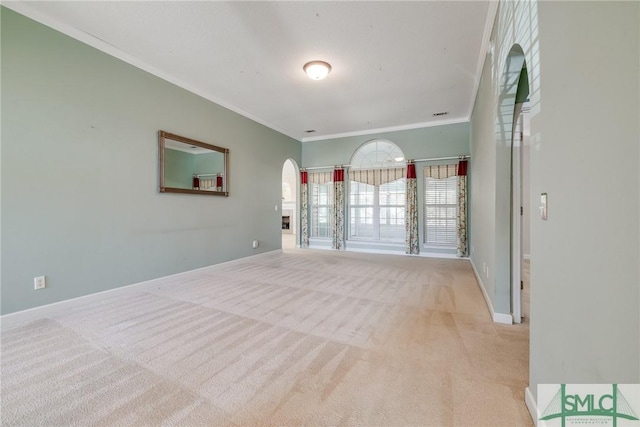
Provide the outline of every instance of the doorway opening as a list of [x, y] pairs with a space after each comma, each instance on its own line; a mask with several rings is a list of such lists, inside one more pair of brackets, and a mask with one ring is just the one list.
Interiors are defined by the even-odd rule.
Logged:
[[[528, 192], [529, 183], [528, 174], [528, 158], [529, 86], [527, 68], [524, 53], [520, 45], [514, 44], [508, 54], [501, 77], [496, 134], [496, 155], [495, 266], [496, 311], [507, 314], [508, 323], [522, 323], [523, 309], [523, 296], [527, 296], [523, 275], [527, 270], [529, 259], [524, 260], [524, 254], [530, 252], [527, 248], [529, 224], [525, 217], [525, 211], [530, 212]], [[529, 309], [525, 307], [528, 314]]]
[[297, 229], [298, 230], [298, 181], [299, 177], [298, 168], [293, 160], [287, 159], [284, 163], [282, 171], [282, 201], [281, 209], [282, 219], [281, 223], [282, 241], [282, 250], [290, 250], [295, 248], [299, 245]]
[[502, 206], [508, 206], [508, 254], [508, 280], [510, 291], [510, 302], [512, 321], [517, 324], [528, 321], [530, 283], [528, 276], [530, 257], [524, 257], [530, 253], [529, 247], [530, 211], [529, 188], [529, 137], [530, 133], [529, 118], [529, 88], [527, 66], [521, 46], [514, 45], [508, 55], [505, 73], [505, 91], [502, 95], [502, 121], [506, 145], [505, 153], [508, 157], [508, 178], [509, 186], [507, 203]]
[[[529, 115], [530, 111], [529, 100], [525, 100], [515, 105], [515, 119], [512, 146], [511, 161], [511, 198], [512, 202], [511, 241], [511, 251], [512, 259], [511, 263], [513, 298], [512, 312], [514, 323], [529, 322], [530, 284], [530, 224], [531, 218], [529, 182], [530, 133]], [[522, 71], [526, 76], [526, 67]]]

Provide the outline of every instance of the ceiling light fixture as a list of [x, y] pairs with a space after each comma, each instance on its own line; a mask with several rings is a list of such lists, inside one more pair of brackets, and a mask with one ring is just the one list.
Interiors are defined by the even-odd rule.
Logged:
[[314, 80], [321, 80], [327, 77], [332, 68], [330, 64], [324, 61], [312, 61], [307, 63], [303, 67], [303, 69], [310, 79]]

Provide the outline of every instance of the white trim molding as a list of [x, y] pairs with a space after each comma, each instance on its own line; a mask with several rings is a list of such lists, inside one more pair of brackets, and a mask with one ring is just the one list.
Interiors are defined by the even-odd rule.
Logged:
[[495, 312], [492, 305], [491, 301], [488, 295], [485, 287], [473, 261], [474, 260], [469, 259], [471, 265], [479, 287], [482, 292], [484, 298], [493, 321], [494, 323], [509, 324], [509, 325], [513, 324], [513, 319], [511, 314], [499, 313]]
[[477, 95], [479, 90], [481, 78], [486, 56], [490, 54], [494, 55], [490, 38], [497, 15], [499, 1], [495, 0], [490, 0], [485, 22], [484, 31], [482, 39], [481, 49], [480, 49], [474, 81], [473, 100], [475, 101], [470, 104], [467, 115], [471, 117]]
[[16, 1], [2, 2], [2, 5], [37, 22], [53, 29], [74, 39], [157, 77], [236, 113], [273, 130], [297, 140], [301, 140], [292, 133], [257, 117], [232, 104], [228, 103], [209, 92], [201, 89], [194, 85], [163, 71], [156, 67], [131, 55], [91, 34], [49, 16], [33, 8], [28, 1]]
[[305, 137], [300, 140], [302, 142], [308, 142], [342, 138], [356, 136], [362, 136], [379, 134], [400, 131], [440, 126], [470, 122], [470, 116], [466, 117], [444, 120], [414, 123], [403, 125], [356, 131], [335, 134], [321, 135], [310, 137]]
[[281, 252], [281, 249], [261, 253], [191, 270], [145, 281], [85, 295], [49, 304], [20, 311], [0, 316], [0, 323], [3, 330], [41, 318], [88, 303], [98, 301], [104, 298], [117, 293], [127, 293], [156, 286], [160, 282], [168, 278], [173, 277], [187, 276], [192, 273], [203, 270], [215, 268], [232, 264]]
[[525, 403], [535, 426], [537, 427], [538, 423], [538, 413], [537, 404], [535, 400], [531, 391], [530, 387], [525, 387]]
[[506, 324], [511, 325], [513, 324], [513, 318], [511, 314], [498, 313], [494, 312], [492, 316], [493, 321], [496, 323]]
[[[373, 129], [368, 129], [342, 133], [319, 136], [301, 138], [293, 132], [279, 127], [219, 98], [215, 95], [194, 85], [163, 71], [156, 67], [131, 55], [91, 34], [70, 25], [39, 11], [29, 4], [28, 1], [16, 1], [2, 2], [2, 5], [16, 12], [85, 44], [127, 63], [188, 91], [282, 134], [301, 142], [315, 141], [353, 136], [359, 136], [430, 127], [470, 122], [470, 113], [473, 107], [473, 102], [466, 116], [447, 120], [439, 120]], [[498, 1], [491, 0], [485, 26], [485, 33], [492, 28]], [[478, 92], [480, 74], [476, 73], [474, 94]], [[484, 62], [480, 61], [478, 70], [481, 71]]]

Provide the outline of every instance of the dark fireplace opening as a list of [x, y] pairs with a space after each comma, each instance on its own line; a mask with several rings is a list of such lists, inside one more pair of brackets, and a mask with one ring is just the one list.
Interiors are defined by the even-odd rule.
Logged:
[[289, 230], [290, 228], [290, 216], [282, 216], [282, 230]]

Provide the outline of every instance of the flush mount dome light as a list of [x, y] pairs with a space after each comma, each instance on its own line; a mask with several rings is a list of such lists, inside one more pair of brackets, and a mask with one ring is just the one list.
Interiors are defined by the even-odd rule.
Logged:
[[331, 66], [329, 63], [322, 61], [312, 61], [305, 64], [303, 68], [308, 77], [314, 80], [320, 80], [324, 79], [328, 75], [331, 70]]

